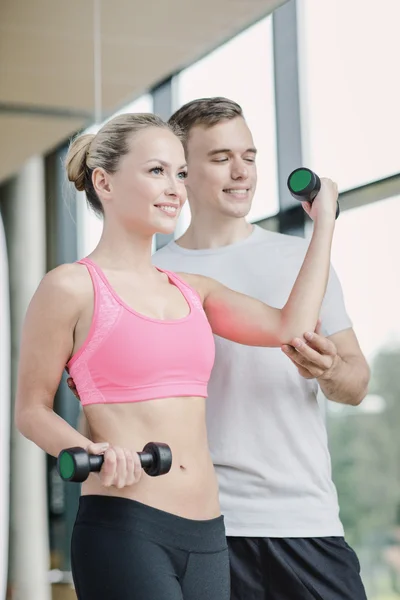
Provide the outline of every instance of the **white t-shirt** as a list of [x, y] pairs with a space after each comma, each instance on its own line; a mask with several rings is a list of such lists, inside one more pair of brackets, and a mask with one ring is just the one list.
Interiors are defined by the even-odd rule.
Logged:
[[[207, 421], [210, 450], [219, 480], [221, 509], [225, 517], [227, 535], [257, 537], [314, 537], [343, 535], [336, 490], [331, 478], [331, 466], [324, 420], [317, 401], [318, 383], [302, 378], [295, 367], [279, 348], [265, 348], [244, 346], [215, 336], [216, 358], [208, 388]], [[195, 250], [184, 249], [172, 242], [153, 255], [153, 264], [171, 271], [196, 273], [212, 277], [231, 288], [259, 299], [277, 308], [285, 304], [300, 268], [309, 243], [302, 238], [274, 233], [255, 226], [249, 237], [231, 245], [215, 249]], [[345, 310], [341, 286], [332, 268], [321, 314], [323, 334], [330, 335], [353, 326]]]

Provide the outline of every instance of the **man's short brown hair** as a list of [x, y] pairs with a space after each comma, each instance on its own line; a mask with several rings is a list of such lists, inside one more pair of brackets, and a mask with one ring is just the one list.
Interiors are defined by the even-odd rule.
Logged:
[[195, 126], [201, 125], [206, 128], [212, 127], [222, 121], [229, 120], [239, 117], [243, 117], [243, 112], [241, 106], [233, 101], [223, 97], [213, 97], [209, 98], [202, 98], [194, 100], [184, 105], [175, 112], [169, 119], [169, 124], [182, 132], [183, 143], [186, 151], [187, 140], [191, 129]]

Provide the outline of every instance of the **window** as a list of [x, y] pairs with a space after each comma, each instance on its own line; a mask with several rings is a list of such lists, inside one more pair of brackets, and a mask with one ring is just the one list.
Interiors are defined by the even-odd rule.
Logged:
[[[255, 221], [268, 217], [278, 212], [278, 193], [274, 85], [272, 36], [272, 24], [271, 17], [267, 17], [237, 36], [196, 63], [181, 72], [175, 79], [175, 109], [196, 98], [216, 96], [225, 96], [237, 102], [242, 106], [246, 119], [253, 134], [255, 144], [258, 149], [257, 163], [258, 167], [258, 185], [249, 219]], [[188, 209], [185, 210], [186, 219], [190, 218]]]
[[338, 272], [345, 294], [347, 308], [351, 316], [364, 352], [372, 361], [376, 353], [392, 344], [400, 345], [400, 320], [398, 315], [400, 308], [400, 247], [398, 243], [398, 226], [400, 222], [400, 197], [396, 197], [342, 212], [336, 223], [332, 253], [332, 261]]
[[399, 171], [400, 163], [398, 147], [400, 136], [400, 120], [398, 116], [400, 101], [400, 89], [397, 76], [400, 51], [400, 38], [397, 25], [400, 21], [400, 2], [396, 0], [382, 0], [377, 6], [368, 5], [364, 0], [336, 0], [328, 3], [317, 0], [298, 0], [298, 15], [300, 78], [304, 163], [319, 174], [336, 180], [342, 191], [386, 177]]
[[398, 242], [398, 225], [400, 221], [400, 196], [341, 213], [337, 222], [332, 253], [332, 260], [342, 284], [348, 311], [361, 346], [371, 366], [371, 380], [369, 394], [359, 407], [351, 407], [331, 402], [327, 402], [327, 422], [334, 480], [337, 487], [341, 509], [341, 516], [349, 543], [356, 549], [361, 563], [362, 574], [369, 600], [394, 600], [400, 597], [400, 438], [399, 434], [400, 412], [400, 278], [400, 248]]

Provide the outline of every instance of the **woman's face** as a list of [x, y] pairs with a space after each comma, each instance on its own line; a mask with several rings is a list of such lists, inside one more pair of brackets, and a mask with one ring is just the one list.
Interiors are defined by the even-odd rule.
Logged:
[[94, 176], [95, 187], [103, 205], [105, 216], [119, 221], [125, 228], [147, 236], [158, 232], [170, 234], [174, 231], [181, 209], [186, 199], [185, 179], [187, 172], [183, 147], [179, 139], [168, 129], [150, 127], [132, 135], [130, 142], [130, 152], [121, 158], [117, 172], [112, 175], [99, 168]]

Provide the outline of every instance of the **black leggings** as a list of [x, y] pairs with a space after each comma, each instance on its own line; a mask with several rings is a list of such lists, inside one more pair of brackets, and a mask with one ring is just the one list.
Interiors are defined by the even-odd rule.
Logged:
[[129, 499], [94, 495], [81, 497], [77, 516], [73, 532], [71, 553], [72, 571], [78, 600], [230, 600], [229, 559], [223, 517], [202, 521], [182, 518]]

